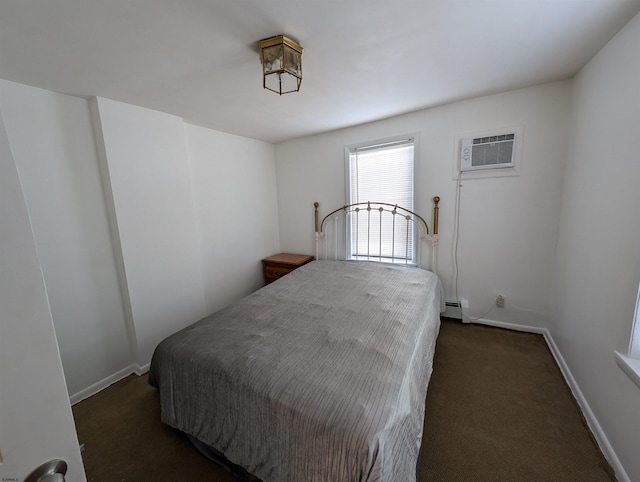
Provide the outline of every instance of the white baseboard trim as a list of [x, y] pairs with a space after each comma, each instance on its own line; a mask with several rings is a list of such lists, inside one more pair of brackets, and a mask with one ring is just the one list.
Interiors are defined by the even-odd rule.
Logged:
[[614, 470], [618, 481], [621, 482], [631, 482], [625, 470], [588, 403], [557, 346], [551, 334], [547, 328], [543, 328], [521, 325], [486, 319], [480, 319], [473, 323], [538, 334], [542, 334], [556, 362], [581, 410], [590, 429], [603, 454]]
[[141, 366], [137, 364], [132, 364], [105, 378], [78, 392], [70, 396], [70, 403], [73, 405], [97, 393], [111, 385], [119, 381], [132, 374], [135, 374], [139, 376], [144, 375], [149, 369], [149, 363]]
[[529, 333], [542, 334], [549, 333], [545, 328], [534, 327], [526, 325], [522, 325], [499, 321], [481, 318], [475, 321], [470, 322], [474, 324], [479, 324], [497, 327], [507, 329], [514, 331], [520, 331]]
[[549, 331], [545, 329], [544, 337], [573, 394], [582, 410], [585, 419], [606, 459], [608, 460], [615, 472], [618, 482], [631, 482], [625, 470], [588, 403], [567, 365]]
[[137, 364], [134, 365], [134, 373], [138, 375], [139, 376], [141, 376], [145, 374], [149, 371], [150, 363], [146, 363], [146, 364], [141, 366]]

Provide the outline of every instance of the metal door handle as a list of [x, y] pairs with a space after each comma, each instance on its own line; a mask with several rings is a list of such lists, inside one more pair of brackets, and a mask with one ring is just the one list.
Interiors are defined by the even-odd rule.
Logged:
[[43, 464], [36, 469], [26, 478], [24, 482], [65, 482], [65, 475], [67, 471], [67, 465], [65, 461], [60, 459], [53, 459]]

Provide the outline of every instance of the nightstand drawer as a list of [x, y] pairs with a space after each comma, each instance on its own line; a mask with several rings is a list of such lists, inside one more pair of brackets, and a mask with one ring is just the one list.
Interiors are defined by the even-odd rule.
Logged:
[[264, 269], [265, 278], [270, 281], [273, 281], [293, 271], [293, 268], [289, 268], [269, 266], [265, 266]]
[[309, 255], [304, 255], [284, 253], [280, 253], [269, 257], [262, 260], [264, 277], [267, 284], [275, 281], [303, 265], [313, 261], [314, 257]]

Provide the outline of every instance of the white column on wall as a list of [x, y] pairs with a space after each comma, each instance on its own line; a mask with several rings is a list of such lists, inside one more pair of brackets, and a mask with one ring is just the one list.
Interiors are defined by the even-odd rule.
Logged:
[[182, 118], [147, 109], [97, 97], [94, 101], [94, 121], [104, 181], [111, 196], [108, 208], [112, 217], [112, 225], [118, 238], [117, 255], [121, 263], [121, 282], [125, 288], [131, 327], [137, 343], [137, 362], [141, 367], [148, 363], [157, 343], [167, 336], [204, 316], [205, 312], [200, 251], [192, 190], [184, 137], [184, 126]]
[[95, 384], [112, 382], [133, 363], [109, 230], [88, 100], [7, 81], [0, 81], [0, 99], [10, 144], [20, 176], [37, 246], [57, 335], [69, 393], [73, 402], [89, 394], [84, 391]]

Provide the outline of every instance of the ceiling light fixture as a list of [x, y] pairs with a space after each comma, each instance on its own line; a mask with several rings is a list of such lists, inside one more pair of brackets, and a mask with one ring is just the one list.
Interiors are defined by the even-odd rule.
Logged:
[[260, 41], [259, 45], [263, 74], [263, 87], [281, 95], [287, 93], [300, 91], [302, 77], [302, 54], [303, 50], [302, 46], [283, 35], [280, 35], [266, 39]]

